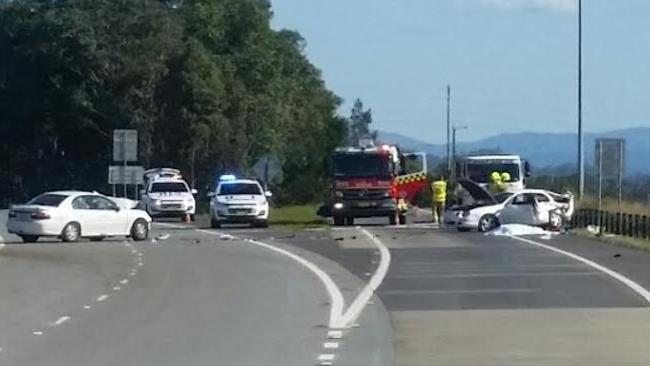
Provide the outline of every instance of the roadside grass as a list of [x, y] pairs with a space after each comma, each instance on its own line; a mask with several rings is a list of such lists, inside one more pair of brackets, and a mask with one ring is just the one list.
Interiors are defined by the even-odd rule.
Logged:
[[577, 236], [596, 240], [602, 242], [626, 248], [640, 250], [650, 252], [650, 241], [642, 239], [610, 234], [599, 235], [595, 235], [587, 230], [582, 228], [580, 229], [574, 229], [570, 231]]
[[322, 227], [328, 224], [326, 220], [316, 215], [319, 206], [315, 204], [308, 204], [306, 205], [294, 205], [278, 207], [272, 207], [270, 213], [269, 224], [273, 226], [281, 226], [297, 228], [299, 229], [306, 228]]
[[[604, 198], [602, 202], [602, 210], [615, 213], [620, 212], [630, 214], [646, 215], [650, 216], [650, 205], [644, 202], [623, 201], [619, 208], [618, 200], [613, 198]], [[585, 196], [579, 203], [579, 208], [590, 209], [598, 209], [598, 198], [593, 196]]]

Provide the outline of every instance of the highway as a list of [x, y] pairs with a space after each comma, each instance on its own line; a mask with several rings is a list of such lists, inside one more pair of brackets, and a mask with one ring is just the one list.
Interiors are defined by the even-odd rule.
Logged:
[[488, 236], [437, 228], [416, 222], [396, 229], [373, 221], [362, 222], [363, 227], [327, 228], [305, 230], [229, 228], [216, 231], [207, 229], [207, 220], [201, 217], [196, 224], [154, 223], [153, 237], [168, 233], [169, 238], [138, 243], [121, 239], [70, 244], [47, 242], [27, 245], [0, 231], [5, 243], [0, 253], [0, 365], [263, 365], [528, 365], [649, 365], [650, 359], [646, 344], [650, 334], [650, 310], [646, 288], [650, 288], [650, 255], [568, 235], [547, 238]]

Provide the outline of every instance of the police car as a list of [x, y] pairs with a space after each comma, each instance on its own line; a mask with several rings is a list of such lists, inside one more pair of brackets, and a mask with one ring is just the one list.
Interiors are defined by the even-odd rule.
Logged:
[[212, 228], [219, 228], [223, 224], [249, 224], [255, 227], [268, 227], [269, 205], [267, 198], [271, 197], [271, 193], [267, 191], [265, 192], [261, 185], [256, 180], [246, 179], [239, 179], [232, 175], [225, 175], [220, 177], [215, 192], [211, 192], [207, 195], [212, 198], [210, 203], [211, 225]]
[[145, 189], [141, 191], [141, 207], [146, 210], [152, 218], [181, 218], [183, 221], [189, 214], [190, 220], [194, 220], [196, 209], [196, 204], [194, 196], [198, 192], [194, 189], [190, 189], [178, 170], [165, 168], [147, 170], [144, 175]]

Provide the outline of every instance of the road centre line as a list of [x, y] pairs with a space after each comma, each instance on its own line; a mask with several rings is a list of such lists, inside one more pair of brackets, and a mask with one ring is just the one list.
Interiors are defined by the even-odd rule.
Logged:
[[602, 272], [607, 275], [620, 282], [634, 291], [640, 296], [650, 305], [650, 292], [642, 286], [625, 276], [617, 272], [595, 262], [573, 253], [529, 239], [516, 236], [508, 236], [514, 239], [525, 243], [549, 250], [562, 255], [566, 256], [583, 263]]
[[[327, 291], [331, 301], [330, 314], [328, 326], [333, 329], [341, 329], [350, 328], [360, 315], [377, 288], [380, 286], [384, 279], [390, 265], [391, 257], [389, 250], [379, 239], [365, 229], [360, 227], [356, 227], [359, 231], [370, 239], [372, 243], [376, 246], [380, 256], [380, 261], [377, 269], [370, 279], [345, 312], [344, 311], [344, 299], [340, 289], [328, 274], [313, 263], [295, 254], [283, 249], [252, 239], [242, 239], [234, 236], [230, 236], [232, 239], [243, 240], [251, 244], [270, 250], [288, 257], [302, 265], [316, 275], [324, 286]], [[195, 228], [194, 230], [202, 233], [224, 237], [226, 234], [216, 231]], [[181, 227], [177, 225], [161, 223], [162, 226], [175, 227]]]

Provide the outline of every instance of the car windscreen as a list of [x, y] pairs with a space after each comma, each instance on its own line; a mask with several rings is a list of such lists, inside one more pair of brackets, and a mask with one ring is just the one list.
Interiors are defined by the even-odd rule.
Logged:
[[471, 180], [478, 183], [488, 183], [491, 174], [494, 172], [502, 173], [507, 172], [510, 176], [510, 182], [516, 182], [520, 180], [520, 168], [519, 164], [513, 163], [469, 163], [467, 166], [467, 177]]
[[506, 192], [502, 192], [504, 193], [499, 193], [495, 195], [494, 196], [495, 200], [500, 203], [502, 203], [514, 193]]
[[153, 183], [150, 190], [151, 193], [174, 192], [189, 192], [188, 188], [186, 184], [182, 182], [161, 182], [159, 183]]
[[260, 195], [261, 191], [260, 187], [256, 184], [252, 183], [222, 183], [219, 189], [218, 195]]
[[391, 176], [390, 165], [386, 157], [375, 154], [342, 154], [334, 156], [333, 160], [334, 170], [334, 175], [338, 177], [387, 177]]
[[46, 206], [57, 207], [69, 196], [57, 194], [43, 194], [36, 197], [27, 203], [30, 205], [37, 205]]

